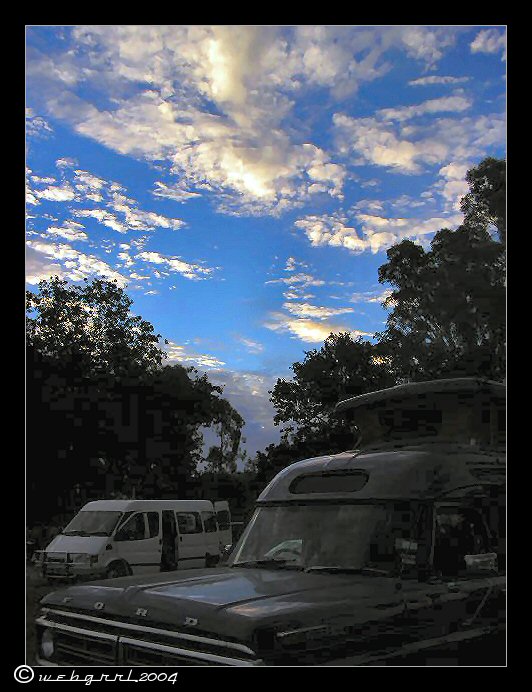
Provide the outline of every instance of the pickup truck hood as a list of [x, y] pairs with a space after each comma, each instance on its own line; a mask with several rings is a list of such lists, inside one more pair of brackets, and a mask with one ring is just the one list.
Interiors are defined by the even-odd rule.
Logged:
[[395, 590], [396, 578], [349, 574], [310, 573], [278, 569], [238, 568], [223, 567], [214, 569], [188, 570], [183, 574], [150, 575], [140, 584], [137, 577], [129, 577], [70, 587], [45, 596], [41, 602], [45, 606], [54, 605], [103, 617], [107, 615], [115, 619], [126, 618], [143, 624], [189, 631], [251, 644], [258, 629], [290, 629], [327, 623], [335, 628], [387, 617], [402, 612], [402, 599]]

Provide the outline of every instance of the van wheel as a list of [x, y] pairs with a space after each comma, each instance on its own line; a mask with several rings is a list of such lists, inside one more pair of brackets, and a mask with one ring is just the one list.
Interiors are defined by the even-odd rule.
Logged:
[[111, 579], [120, 577], [127, 576], [129, 572], [126, 565], [122, 562], [112, 562], [108, 567], [106, 571], [106, 578]]

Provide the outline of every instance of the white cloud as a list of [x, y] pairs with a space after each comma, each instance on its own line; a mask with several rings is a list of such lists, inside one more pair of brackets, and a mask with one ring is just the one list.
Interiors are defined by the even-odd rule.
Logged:
[[119, 193], [114, 192], [108, 204], [114, 211], [124, 214], [125, 219], [125, 224], [129, 229], [142, 230], [151, 230], [157, 227], [168, 228], [175, 230], [181, 228], [184, 224], [183, 220], [163, 216], [154, 212], [144, 211], [137, 208], [135, 201]]
[[105, 210], [99, 209], [73, 209], [72, 212], [75, 216], [83, 218], [95, 218], [100, 223], [120, 233], [127, 233], [128, 227], [123, 223], [113, 214]]
[[55, 235], [70, 241], [88, 241], [88, 235], [82, 230], [85, 226], [71, 220], [67, 220], [60, 226], [49, 226], [46, 231], [48, 235]]
[[135, 255], [136, 258], [150, 264], [164, 265], [169, 271], [181, 274], [186, 278], [196, 280], [206, 279], [214, 270], [213, 268], [205, 267], [198, 264], [193, 264], [183, 261], [180, 257], [166, 256], [157, 252], [152, 252], [145, 251]]
[[387, 121], [391, 120], [404, 121], [421, 115], [442, 112], [461, 112], [470, 108], [472, 104], [471, 100], [466, 97], [459, 95], [456, 95], [428, 100], [419, 104], [399, 107], [382, 109], [377, 112], [378, 117], [382, 118]]
[[206, 368], [219, 368], [225, 364], [225, 363], [213, 355], [197, 353], [189, 350], [189, 349], [170, 341], [165, 347], [165, 349], [168, 355], [168, 359], [164, 362], [170, 364], [174, 362], [191, 365], [195, 367]]
[[47, 121], [43, 117], [35, 115], [30, 108], [26, 108], [26, 133], [27, 137], [42, 138], [47, 138], [53, 133], [53, 129]]
[[201, 196], [200, 193], [190, 191], [186, 189], [181, 185], [178, 184], [170, 186], [158, 181], [154, 183], [156, 187], [152, 194], [157, 197], [161, 197], [174, 200], [180, 203], [183, 203], [190, 199]]
[[65, 158], [61, 158], [55, 161], [56, 165], [59, 169], [65, 169], [72, 168], [77, 165], [77, 161], [75, 159], [66, 157]]
[[355, 153], [361, 156], [359, 163], [367, 163], [406, 173], [417, 174], [423, 172], [423, 164], [430, 165], [444, 164], [454, 160], [478, 158], [485, 155], [492, 146], [505, 144], [505, 119], [503, 114], [494, 114], [489, 116], [463, 117], [459, 119], [441, 118], [424, 125], [402, 127], [395, 123], [384, 121], [377, 117], [353, 118], [343, 114], [335, 114], [333, 118], [339, 151], [346, 156]]
[[273, 331], [292, 333], [292, 337], [308, 343], [321, 343], [332, 333], [349, 332], [355, 336], [373, 336], [373, 335], [359, 330], [355, 330], [344, 325], [333, 324], [329, 322], [293, 318], [283, 313], [273, 311], [262, 325]]
[[355, 293], [350, 296], [349, 300], [354, 303], [360, 303], [358, 302], [369, 303], [383, 303], [392, 293], [391, 289], [386, 289], [377, 292], [371, 291], [360, 293]]
[[434, 186], [434, 190], [440, 194], [445, 201], [446, 208], [458, 212], [460, 209], [460, 203], [462, 198], [469, 190], [469, 186], [465, 179], [467, 172], [472, 166], [471, 162], [452, 162], [439, 170], [440, 179]]
[[347, 224], [347, 219], [339, 214], [318, 216], [310, 215], [296, 221], [294, 225], [304, 231], [313, 246], [321, 246], [328, 245], [346, 248], [356, 253], [367, 251], [374, 253], [384, 250], [406, 238], [421, 241], [428, 235], [436, 232], [444, 227], [452, 228], [457, 226], [463, 219], [462, 214], [452, 214], [446, 217], [414, 218], [396, 218], [358, 212], [355, 215], [357, 222], [358, 230]]
[[167, 217], [158, 213], [139, 209], [137, 201], [123, 195], [124, 189], [119, 183], [105, 180], [87, 171], [79, 169], [73, 170], [77, 162], [67, 159], [60, 159], [55, 163], [62, 172], [63, 182], [59, 185], [52, 185], [56, 179], [49, 177], [30, 176], [33, 182], [40, 185], [47, 184], [46, 188], [29, 191], [29, 203], [33, 204], [38, 203], [38, 198], [59, 202], [72, 201], [83, 203], [91, 202], [99, 204], [103, 203], [106, 208], [72, 208], [72, 213], [81, 218], [94, 218], [100, 223], [120, 233], [125, 233], [131, 230], [153, 230], [157, 228], [166, 228], [177, 230], [185, 225], [181, 219]]
[[497, 53], [502, 50], [502, 61], [506, 60], [506, 33], [504, 30], [500, 31], [494, 28], [480, 31], [470, 45], [471, 51], [473, 53]]
[[26, 282], [31, 285], [36, 285], [42, 280], [46, 280], [55, 275], [62, 276], [64, 275], [62, 266], [56, 262], [50, 261], [48, 257], [30, 247], [26, 247]]
[[70, 201], [76, 199], [76, 193], [69, 184], [65, 182], [62, 185], [56, 186], [51, 185], [44, 189], [40, 190], [34, 190], [33, 192], [36, 197], [50, 201], [59, 202]]
[[341, 314], [352, 313], [353, 309], [348, 307], [342, 308], [333, 308], [313, 305], [306, 303], [286, 302], [282, 305], [286, 310], [297, 317], [306, 318], [313, 318], [321, 320], [326, 319]]
[[436, 85], [457, 84], [466, 82], [470, 80], [470, 77], [466, 76], [457, 77], [453, 76], [433, 75], [415, 79], [408, 82], [409, 86], [423, 86]]
[[236, 340], [245, 346], [248, 351], [253, 354], [257, 354], [263, 352], [264, 348], [263, 344], [248, 338], [241, 336], [235, 336]]
[[[344, 166], [323, 149], [306, 140], [304, 131], [299, 133], [293, 98], [304, 90], [329, 90], [336, 100], [353, 94], [360, 84], [376, 79], [389, 71], [388, 51], [400, 49], [431, 67], [452, 43], [459, 28], [409, 27], [359, 27], [311, 26], [289, 27], [247, 26], [107, 26], [75, 26], [64, 53], [56, 52], [52, 58], [30, 50], [28, 77], [39, 82], [49, 113], [70, 123], [75, 130], [121, 153], [164, 163], [177, 178], [176, 184], [157, 183], [156, 196], [166, 196], [181, 201], [204, 191], [213, 192], [220, 210], [230, 213], [278, 214], [298, 206], [315, 195], [326, 194], [341, 199], [346, 174]], [[76, 96], [73, 87], [84, 81], [101, 94], [97, 106]]]
[[325, 281], [314, 277], [312, 275], [304, 273], [300, 273], [277, 279], [269, 280], [265, 282], [266, 284], [283, 283], [288, 285], [291, 287], [296, 286], [299, 288], [305, 288], [309, 286], [320, 286], [325, 285]]
[[31, 279], [35, 280], [37, 273], [34, 266], [38, 260], [45, 265], [52, 259], [54, 266], [59, 262], [62, 276], [77, 281], [97, 276], [116, 281], [122, 286], [127, 283], [126, 278], [97, 257], [85, 254], [64, 243], [51, 243], [39, 241], [28, 241], [26, 245], [33, 251], [31, 256], [33, 264], [30, 268], [32, 273]]

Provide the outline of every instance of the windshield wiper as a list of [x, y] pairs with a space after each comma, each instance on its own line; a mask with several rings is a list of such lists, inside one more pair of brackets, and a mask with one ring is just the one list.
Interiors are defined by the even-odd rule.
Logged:
[[360, 568], [356, 568], [347, 566], [329, 565], [317, 565], [305, 568], [304, 572], [328, 572], [347, 573], [377, 576], [389, 576], [389, 571], [374, 568], [365, 566]]
[[305, 572], [326, 572], [361, 573], [362, 569], [353, 567], [334, 565], [316, 565], [314, 566], [309, 566], [304, 569]]
[[302, 570], [302, 566], [296, 564], [291, 561], [283, 559], [275, 559], [271, 559], [253, 560], [234, 563], [230, 566], [235, 567], [269, 567]]
[[75, 535], [79, 536], [83, 536], [85, 537], [90, 535], [90, 534], [84, 531], [79, 530], [75, 530], [73, 531], [67, 531], [63, 532], [63, 535], [71, 536]]

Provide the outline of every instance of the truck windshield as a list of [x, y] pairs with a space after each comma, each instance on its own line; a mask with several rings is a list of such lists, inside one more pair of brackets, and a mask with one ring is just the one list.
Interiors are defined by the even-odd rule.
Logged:
[[96, 536], [110, 536], [122, 514], [120, 511], [80, 511], [62, 532], [65, 535]]
[[314, 504], [291, 506], [270, 506], [257, 509], [245, 533], [232, 561], [232, 566], [274, 566], [304, 569], [317, 572], [321, 569], [354, 571], [372, 567], [389, 571], [395, 568], [398, 541], [411, 541], [415, 532], [412, 508], [408, 503], [391, 503], [378, 505]]

